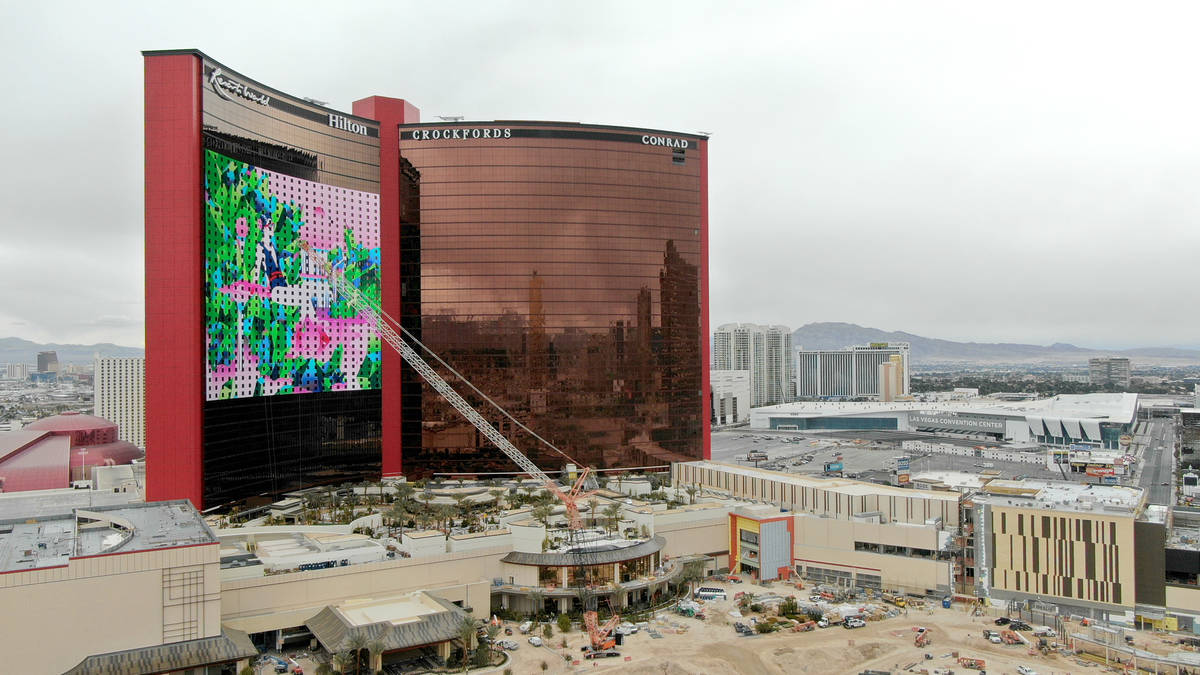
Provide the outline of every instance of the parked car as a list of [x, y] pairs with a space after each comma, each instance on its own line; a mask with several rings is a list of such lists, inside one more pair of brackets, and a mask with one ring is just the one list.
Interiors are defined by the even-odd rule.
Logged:
[[539, 647], [543, 646], [543, 642], [542, 638], [535, 636], [528, 638], [528, 641], [532, 646]]
[[1006, 625], [1010, 623], [1010, 618], [1006, 617], [1001, 617], [994, 620], [995, 625]]
[[866, 622], [860, 618], [854, 617], [848, 617], [844, 622], [844, 628], [849, 629], [860, 628], [866, 626]]
[[1020, 664], [1017, 668], [1017, 672], [1021, 675], [1037, 675], [1036, 671], [1028, 667]]
[[506, 650], [511, 651], [517, 650], [519, 648], [519, 644], [512, 640], [500, 640], [497, 644]]
[[1011, 622], [1009, 627], [1011, 630], [1018, 631], [1027, 631], [1031, 630], [1031, 626], [1023, 621], [1015, 620]]
[[519, 625], [518, 629], [520, 633], [525, 634], [529, 633], [532, 626], [532, 621], [528, 621], [528, 620]]
[[997, 644], [1002, 644], [1003, 641], [1000, 636], [996, 635], [992, 635], [988, 638], [990, 643]]

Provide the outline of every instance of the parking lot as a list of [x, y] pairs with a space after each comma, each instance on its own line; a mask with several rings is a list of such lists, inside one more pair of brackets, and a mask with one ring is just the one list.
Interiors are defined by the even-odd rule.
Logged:
[[[987, 469], [997, 471], [1002, 478], [1027, 477], [1041, 479], [1063, 479], [1063, 474], [1039, 464], [938, 454], [919, 455], [902, 451], [900, 445], [903, 440], [919, 440], [948, 443], [970, 447], [982, 444], [976, 440], [937, 437], [929, 434], [890, 431], [824, 432], [767, 431], [743, 429], [714, 431], [712, 435], [712, 460], [752, 466], [756, 463], [737, 459], [753, 451], [764, 452], [769, 459], [758, 462], [758, 466], [801, 474], [820, 475], [826, 462], [831, 462], [841, 454], [844, 474], [852, 477], [859, 474], [890, 471], [894, 466], [894, 457], [907, 456], [911, 458], [910, 472], [915, 475], [928, 470], [977, 472]], [[800, 464], [796, 462], [806, 455], [812, 455], [812, 461]]]

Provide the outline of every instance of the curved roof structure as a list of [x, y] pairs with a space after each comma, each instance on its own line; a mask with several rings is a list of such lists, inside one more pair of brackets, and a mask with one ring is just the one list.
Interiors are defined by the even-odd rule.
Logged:
[[594, 549], [578, 553], [530, 553], [515, 551], [508, 553], [501, 562], [523, 565], [550, 566], [561, 566], [568, 567], [616, 563], [648, 556], [663, 549], [666, 542], [664, 537], [657, 536], [633, 546], [604, 549]]
[[100, 417], [72, 412], [66, 412], [61, 414], [37, 420], [25, 426], [25, 430], [33, 430], [59, 432], [67, 432], [109, 429], [116, 430], [117, 424]]

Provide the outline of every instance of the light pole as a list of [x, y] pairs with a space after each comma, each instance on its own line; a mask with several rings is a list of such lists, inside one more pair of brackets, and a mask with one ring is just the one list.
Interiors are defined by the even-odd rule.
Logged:
[[79, 470], [80, 480], [83, 480], [85, 475], [86, 469], [86, 457], [88, 450], [85, 446], [78, 451], [78, 453], [81, 457]]

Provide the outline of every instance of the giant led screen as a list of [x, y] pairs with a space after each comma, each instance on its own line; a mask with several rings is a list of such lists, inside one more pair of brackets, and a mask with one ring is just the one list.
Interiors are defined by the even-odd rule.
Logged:
[[379, 195], [327, 185], [256, 167], [210, 150], [204, 150], [205, 189], [206, 400], [380, 388], [380, 341], [373, 323], [334, 292], [318, 264], [298, 245], [302, 241], [323, 254], [369, 298], [379, 302], [380, 274]]

